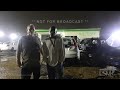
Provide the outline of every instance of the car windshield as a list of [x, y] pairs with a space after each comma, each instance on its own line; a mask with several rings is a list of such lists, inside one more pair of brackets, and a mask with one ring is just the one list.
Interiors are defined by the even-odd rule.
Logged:
[[64, 44], [66, 48], [74, 45], [74, 43], [72, 39], [73, 38], [63, 38]]
[[72, 44], [72, 40], [68, 38], [63, 38], [64, 43], [65, 45]]
[[88, 43], [90, 39], [84, 39], [79, 43], [82, 44], [87, 44]]
[[82, 44], [97, 44], [98, 43], [98, 39], [94, 38], [95, 39], [87, 38], [89, 39], [84, 39], [79, 43]]

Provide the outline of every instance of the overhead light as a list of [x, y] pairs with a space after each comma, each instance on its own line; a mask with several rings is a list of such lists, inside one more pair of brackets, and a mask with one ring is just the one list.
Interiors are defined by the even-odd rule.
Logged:
[[116, 47], [120, 47], [120, 31], [117, 31], [113, 33], [112, 34], [106, 41], [109, 46]]
[[18, 35], [17, 37], [17, 34], [13, 33], [11, 35], [10, 33], [10, 38], [13, 40], [17, 39]]

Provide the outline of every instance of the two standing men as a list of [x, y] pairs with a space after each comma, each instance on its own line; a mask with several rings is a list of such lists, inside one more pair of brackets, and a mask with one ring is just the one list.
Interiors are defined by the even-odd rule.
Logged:
[[[56, 27], [52, 26], [49, 31], [50, 33], [50, 37], [45, 40], [45, 42], [43, 42], [43, 46], [41, 48], [41, 43], [39, 38], [34, 35], [35, 27], [33, 24], [30, 24], [27, 28], [27, 35], [22, 37], [19, 41], [18, 46], [17, 52], [16, 54], [17, 60], [17, 64], [20, 68], [21, 66], [21, 78], [24, 79], [30, 79], [30, 78], [33, 72], [33, 75], [34, 79], [39, 79], [40, 75], [40, 54], [44, 55], [43, 56], [43, 60], [47, 63], [48, 77], [50, 79], [62, 79], [63, 75], [63, 63], [65, 55], [65, 49], [63, 43], [63, 41], [61, 37], [57, 36], [57, 31]], [[20, 58], [20, 57], [22, 56], [22, 62]]]

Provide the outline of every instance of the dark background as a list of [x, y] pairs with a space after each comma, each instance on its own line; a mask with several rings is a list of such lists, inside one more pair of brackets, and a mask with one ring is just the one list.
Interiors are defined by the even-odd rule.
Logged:
[[[101, 36], [105, 36], [107, 37], [115, 27], [119, 27], [120, 13], [120, 11], [0, 11], [0, 30], [4, 31], [7, 34], [14, 32], [16, 32], [22, 34], [22, 35], [26, 33], [26, 26], [31, 23], [33, 23], [36, 27], [38, 29], [48, 29], [51, 25], [55, 25], [59, 28], [91, 28], [102, 28], [101, 32]], [[61, 24], [39, 23], [33, 21], [40, 20], [60, 20], [58, 19], [63, 20], [68, 20], [77, 19], [75, 20], [84, 19], [82, 20], [87, 19], [88, 21], [88, 23], [70, 24]]]

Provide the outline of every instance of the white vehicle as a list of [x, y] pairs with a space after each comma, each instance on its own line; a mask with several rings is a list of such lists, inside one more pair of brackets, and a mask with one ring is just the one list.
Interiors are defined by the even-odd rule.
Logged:
[[0, 50], [7, 50], [8, 48], [6, 43], [1, 43], [0, 41]]
[[17, 43], [19, 42], [16, 41], [14, 42], [6, 42], [7, 46], [7, 50], [17, 50]]
[[77, 48], [76, 44], [71, 37], [64, 37], [63, 39], [65, 47], [65, 58], [77, 58], [77, 52], [78, 46]]
[[0, 43], [0, 50], [16, 50], [17, 48], [17, 42], [3, 42], [5, 43]]

